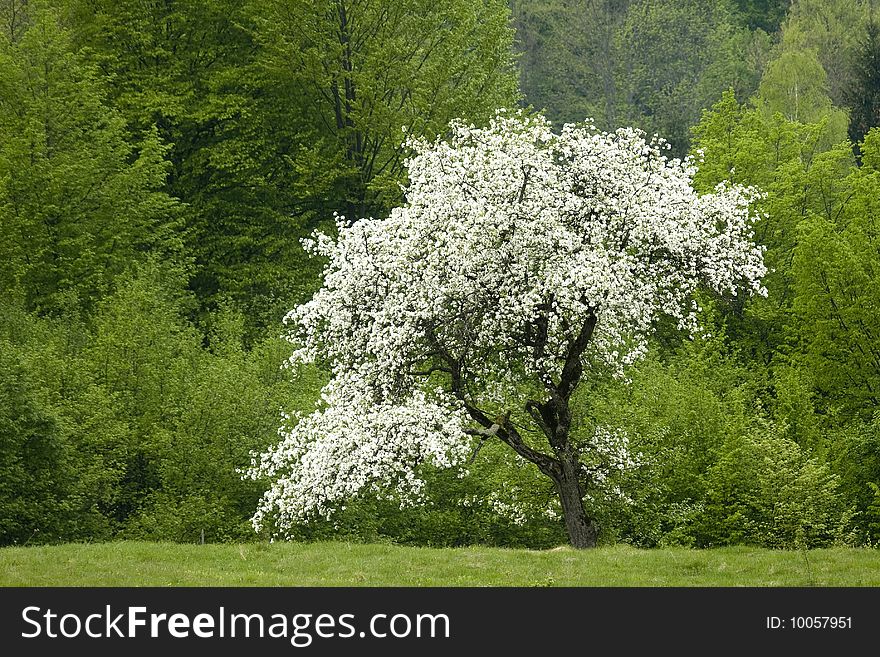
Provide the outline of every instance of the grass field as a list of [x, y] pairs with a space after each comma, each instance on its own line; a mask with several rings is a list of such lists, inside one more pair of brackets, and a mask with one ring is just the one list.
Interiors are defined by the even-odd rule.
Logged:
[[72, 544], [42, 547], [0, 548], [0, 586], [488, 586], [880, 586], [880, 550], [838, 548], [808, 551], [773, 551], [740, 547], [699, 551], [680, 548], [640, 550], [625, 546], [606, 547], [580, 552], [566, 548], [544, 551], [483, 548], [437, 549], [336, 543], [288, 544], [200, 545], [124, 542], [103, 544]]

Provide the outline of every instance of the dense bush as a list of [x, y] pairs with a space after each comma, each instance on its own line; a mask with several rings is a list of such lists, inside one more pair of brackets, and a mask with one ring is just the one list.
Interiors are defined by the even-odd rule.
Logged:
[[745, 544], [776, 548], [805, 548], [826, 546], [842, 538], [850, 515], [845, 508], [839, 490], [839, 478], [831, 472], [827, 465], [807, 456], [795, 442], [777, 435], [770, 424], [757, 425], [748, 433], [728, 441], [722, 448], [718, 461], [710, 468], [706, 478], [707, 491], [705, 506], [697, 520], [694, 532], [697, 545], [708, 547], [718, 545]]
[[302, 373], [296, 381], [279, 366], [286, 351], [278, 338], [264, 340], [246, 352], [241, 344], [242, 323], [231, 310], [219, 314], [209, 348], [204, 349], [202, 336], [184, 319], [187, 297], [176, 292], [175, 275], [154, 264], [117, 279], [118, 290], [103, 301], [90, 324], [74, 317], [39, 319], [8, 306], [0, 319], [1, 412], [3, 477], [0, 489], [0, 542], [11, 543], [110, 538], [116, 536], [188, 541], [208, 540], [246, 540], [253, 537], [248, 521], [260, 492], [259, 486], [241, 479], [239, 469], [249, 465], [251, 451], [262, 448], [274, 439], [282, 408], [294, 406], [299, 395], [312, 400], [315, 374]]

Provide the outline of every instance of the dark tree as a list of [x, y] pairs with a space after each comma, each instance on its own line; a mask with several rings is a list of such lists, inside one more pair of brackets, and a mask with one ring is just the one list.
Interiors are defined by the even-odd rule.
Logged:
[[785, 17], [791, 4], [791, 0], [736, 0], [736, 4], [743, 18], [750, 29], [762, 29], [769, 33], [777, 32], [782, 21]]
[[846, 96], [851, 110], [849, 133], [851, 141], [858, 146], [871, 128], [880, 125], [880, 25], [872, 19], [867, 28], [867, 34], [856, 62], [855, 83]]

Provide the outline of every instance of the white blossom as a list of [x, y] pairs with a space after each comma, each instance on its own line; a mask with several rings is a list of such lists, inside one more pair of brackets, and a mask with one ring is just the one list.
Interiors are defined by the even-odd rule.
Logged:
[[313, 513], [327, 514], [346, 497], [389, 485], [402, 497], [417, 495], [423, 486], [417, 470], [423, 462], [446, 468], [462, 463], [471, 452], [472, 409], [522, 409], [525, 391], [542, 390], [562, 376], [569, 348], [592, 317], [596, 325], [580, 358], [586, 372], [602, 368], [618, 375], [644, 355], [655, 320], [662, 314], [672, 316], [683, 329], [698, 330], [692, 295], [701, 284], [721, 294], [766, 293], [759, 281], [765, 273], [761, 248], [753, 244], [753, 189], [725, 184], [702, 196], [693, 189], [694, 162], [665, 157], [665, 143], [629, 128], [606, 134], [586, 125], [565, 125], [557, 135], [543, 117], [500, 113], [487, 128], [454, 123], [446, 140], [412, 140], [406, 203], [384, 219], [337, 220], [338, 238], [317, 233], [305, 247], [327, 258], [323, 287], [307, 302], [287, 315], [295, 362], [317, 362], [329, 369], [332, 377], [318, 410], [282, 431], [280, 443], [255, 460], [249, 475], [272, 481], [253, 520], [259, 528], [270, 514], [280, 530]]

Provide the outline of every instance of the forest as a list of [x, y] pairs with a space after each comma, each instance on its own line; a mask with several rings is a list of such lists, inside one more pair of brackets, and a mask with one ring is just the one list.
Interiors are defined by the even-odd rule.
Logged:
[[[326, 260], [308, 253], [302, 241], [318, 229], [333, 234], [339, 217], [384, 219], [404, 201], [410, 138], [447, 136], [451, 120], [485, 127], [501, 107], [546, 117], [555, 128], [592, 119], [600, 131], [630, 126], [668, 141], [669, 157], [693, 159], [695, 191], [707, 195], [725, 180], [757, 189], [755, 238], [764, 250], [766, 297], [697, 291], [701, 331], [693, 335], [670, 320], [656, 323], [647, 353], [622, 376], [587, 376], [573, 399], [575, 442], [589, 443], [606, 426], [608, 442], [586, 451], [584, 505], [598, 528], [598, 543], [639, 546], [810, 548], [843, 545], [876, 547], [880, 540], [880, 6], [866, 0], [0, 0], [0, 546], [103, 541], [248, 542], [273, 537], [271, 522], [251, 522], [269, 482], [246, 474], [257, 456], [278, 442], [281, 425], [314, 410], [329, 374], [321, 365], [287, 364], [293, 350], [283, 318], [320, 289]], [[460, 470], [422, 467], [425, 488], [419, 504], [406, 504], [374, 486], [328, 512], [286, 527], [285, 538], [302, 541], [333, 539], [439, 547], [469, 545], [548, 548], [568, 540], [554, 483], [498, 441], [482, 440]], [[613, 436], [627, 436], [625, 458]]]

